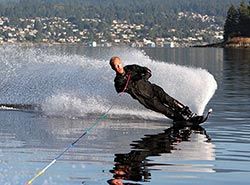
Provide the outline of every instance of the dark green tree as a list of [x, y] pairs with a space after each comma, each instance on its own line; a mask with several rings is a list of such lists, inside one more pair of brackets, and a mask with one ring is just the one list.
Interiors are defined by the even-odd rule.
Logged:
[[248, 7], [243, 1], [240, 5], [239, 10], [239, 23], [240, 35], [244, 37], [250, 37], [250, 3]]
[[227, 18], [225, 22], [224, 29], [224, 41], [226, 41], [232, 37], [238, 36], [245, 37], [250, 37], [250, 1], [248, 6], [243, 2], [242, 1], [240, 5], [237, 9], [232, 5], [229, 9], [227, 14]]
[[239, 33], [239, 13], [237, 9], [232, 5], [231, 6], [228, 11], [227, 14], [227, 16], [224, 27], [224, 41], [226, 41], [230, 38], [234, 36], [237, 36]]

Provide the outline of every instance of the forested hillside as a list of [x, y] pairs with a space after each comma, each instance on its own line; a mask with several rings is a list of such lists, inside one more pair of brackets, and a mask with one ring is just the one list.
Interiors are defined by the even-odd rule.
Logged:
[[150, 23], [163, 23], [168, 20], [170, 23], [172, 16], [176, 16], [176, 13], [181, 12], [193, 12], [205, 15], [220, 17], [225, 17], [228, 9], [231, 4], [239, 4], [240, 0], [212, 0], [208, 1], [202, 0], [125, 0], [70, 0], [72, 1], [64, 0], [18, 0], [6, 1], [2, 0], [0, 11], [0, 15], [14, 18], [34, 17], [38, 16], [43, 17], [59, 16], [60, 17], [70, 17], [72, 16], [80, 18], [102, 18], [108, 21], [116, 19], [126, 20], [130, 22], [141, 23], [147, 22]]
[[221, 41], [223, 33], [223, 28], [228, 10], [230, 6], [240, 4], [241, 0], [212, 0], [208, 1], [204, 0], [69, 0], [0, 0], [0, 14], [1, 18], [0, 22], [2, 26], [0, 30], [1, 40], [4, 42], [28, 41], [37, 42], [43, 41], [68, 42], [91, 42], [95, 41], [99, 43], [120, 43], [131, 44], [141, 42], [148, 44], [148, 41], [157, 42], [161, 39], [162, 43], [169, 42], [174, 42], [180, 45], [187, 45], [217, 42]]

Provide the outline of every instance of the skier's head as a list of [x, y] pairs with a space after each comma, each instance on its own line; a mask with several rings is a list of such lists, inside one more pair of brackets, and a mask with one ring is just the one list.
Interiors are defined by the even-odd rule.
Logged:
[[122, 74], [125, 72], [120, 58], [117, 56], [113, 56], [110, 60], [110, 65], [113, 70], [117, 72], [115, 73]]

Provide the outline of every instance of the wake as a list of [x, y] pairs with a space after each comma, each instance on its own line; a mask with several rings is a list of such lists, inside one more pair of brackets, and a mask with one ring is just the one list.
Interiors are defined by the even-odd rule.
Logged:
[[114, 89], [113, 82], [115, 75], [111, 69], [108, 62], [110, 57], [114, 55], [119, 55], [122, 59], [125, 65], [135, 63], [139, 65], [146, 66], [152, 70], [151, 82], [160, 85], [167, 93], [190, 107], [192, 111], [202, 114], [217, 88], [217, 84], [213, 76], [208, 71], [198, 68], [187, 67], [151, 60], [140, 51], [134, 49], [114, 48], [109, 49], [104, 58], [82, 56], [75, 54], [66, 54], [50, 48], [25, 48], [14, 46], [2, 46], [0, 49], [0, 61], [1, 65], [0, 74], [0, 103], [7, 105], [33, 105], [29, 107], [19, 107], [19, 109], [36, 108], [35, 110], [40, 111], [45, 115], [50, 116], [59, 116], [72, 118], [85, 117], [102, 113], [107, 111], [110, 106], [114, 105], [110, 113], [110, 118], [118, 118], [123, 116], [133, 119], [162, 119], [164, 116], [146, 109], [135, 100], [128, 95], [118, 96]]

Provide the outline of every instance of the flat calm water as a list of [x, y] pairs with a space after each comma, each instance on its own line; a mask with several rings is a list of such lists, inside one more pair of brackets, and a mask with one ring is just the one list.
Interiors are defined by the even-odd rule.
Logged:
[[[177, 185], [182, 184], [249, 185], [250, 168], [250, 49], [185, 48], [172, 49], [164, 48], [152, 48], [141, 50], [126, 48], [86, 48], [79, 46], [26, 47], [10, 46], [0, 46], [0, 53], [0, 104], [13, 104], [12, 107], [1, 106], [0, 113], [0, 185], [23, 185], [61, 153], [67, 147], [84, 132], [95, 124], [103, 113], [113, 106], [107, 117], [101, 119], [96, 126], [92, 129], [42, 175], [34, 180], [33, 185], [80, 185], [123, 184]], [[161, 85], [165, 90], [185, 103], [198, 112], [206, 112], [209, 108], [213, 108], [213, 113], [207, 122], [195, 130], [173, 130], [171, 121], [163, 116], [144, 109], [134, 100], [126, 95], [120, 97], [116, 95], [113, 85], [114, 72], [108, 68], [108, 59], [114, 55], [120, 55], [125, 63], [136, 63], [140, 65], [149, 66], [153, 72], [152, 81]], [[213, 78], [209, 75], [212, 74], [217, 83], [217, 90]], [[24, 104], [29, 106], [19, 106]]]

